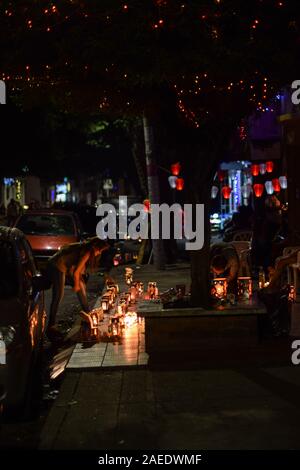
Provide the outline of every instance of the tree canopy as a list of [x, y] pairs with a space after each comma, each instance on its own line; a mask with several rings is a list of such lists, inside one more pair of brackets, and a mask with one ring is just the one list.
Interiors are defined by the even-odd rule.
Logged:
[[144, 111], [153, 112], [160, 104], [166, 90], [176, 103], [178, 113], [186, 122], [197, 128], [206, 122], [228, 112], [241, 116], [255, 109], [263, 109], [278, 88], [294, 79], [299, 61], [299, 10], [297, 1], [255, 0], [248, 2], [233, 0], [100, 0], [62, 0], [58, 3], [44, 0], [18, 0], [18, 2], [2, 1], [0, 13], [1, 29], [1, 49], [0, 72], [9, 85], [9, 92], [18, 97], [40, 102], [46, 91], [61, 100], [61, 106], [86, 109], [103, 112], [112, 112], [118, 115], [135, 115]]

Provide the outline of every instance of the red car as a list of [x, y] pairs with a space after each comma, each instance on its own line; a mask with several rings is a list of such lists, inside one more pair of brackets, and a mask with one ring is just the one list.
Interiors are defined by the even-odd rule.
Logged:
[[77, 215], [71, 212], [60, 210], [49, 210], [45, 209], [41, 210], [27, 211], [17, 219], [15, 226], [24, 233], [31, 246], [35, 258], [39, 264], [39, 266], [55, 253], [61, 246], [82, 240], [82, 230], [80, 222]]
[[43, 291], [48, 281], [40, 275], [36, 269], [29, 244], [22, 233], [14, 228], [0, 227], [0, 254], [1, 260], [0, 285], [0, 415], [4, 404], [4, 410], [16, 412], [17, 416], [30, 415], [37, 403], [36, 401], [40, 387], [39, 367], [41, 347], [46, 323], [46, 315]]

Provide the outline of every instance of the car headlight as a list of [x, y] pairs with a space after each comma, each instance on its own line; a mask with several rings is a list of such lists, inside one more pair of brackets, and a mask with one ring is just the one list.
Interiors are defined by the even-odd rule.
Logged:
[[0, 340], [4, 341], [4, 342], [7, 348], [13, 341], [16, 333], [16, 332], [14, 327], [10, 326], [6, 326], [8, 327], [0, 327]]

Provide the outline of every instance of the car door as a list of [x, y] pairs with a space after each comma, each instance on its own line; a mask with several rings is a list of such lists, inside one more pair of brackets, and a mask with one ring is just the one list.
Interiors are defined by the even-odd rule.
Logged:
[[46, 316], [44, 298], [44, 292], [34, 292], [32, 278], [37, 275], [37, 271], [30, 246], [25, 238], [20, 238], [18, 241], [18, 248], [21, 264], [21, 270], [23, 297], [26, 304], [27, 310], [29, 334], [32, 349], [34, 350], [39, 348], [40, 342], [45, 328]]

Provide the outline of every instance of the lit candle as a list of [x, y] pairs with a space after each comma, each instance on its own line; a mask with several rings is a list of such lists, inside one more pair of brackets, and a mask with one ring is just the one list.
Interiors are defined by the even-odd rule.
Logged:
[[102, 296], [101, 303], [103, 311], [108, 311], [109, 307], [109, 297], [107, 295], [103, 295], [105, 296]]
[[136, 300], [136, 295], [137, 293], [135, 285], [134, 287], [133, 285], [130, 289], [130, 300], [131, 302], [135, 302]]
[[227, 292], [227, 283], [226, 278], [216, 278], [214, 279], [213, 280], [213, 286], [212, 293], [216, 298], [221, 299], [222, 299], [226, 298]]
[[290, 285], [290, 287], [288, 299], [293, 302], [296, 300], [296, 291], [294, 286], [292, 285]]
[[148, 292], [150, 299], [151, 299], [155, 298], [157, 291], [157, 283], [153, 281], [148, 283]]
[[126, 327], [130, 327], [136, 323], [137, 323], [137, 316], [136, 312], [129, 312], [125, 315], [124, 322]]
[[238, 280], [238, 296], [240, 300], [249, 300], [252, 296], [252, 279], [249, 277], [239, 277]]
[[124, 314], [123, 313], [122, 305], [120, 303], [117, 308], [118, 314], [120, 315]]
[[143, 282], [139, 282], [138, 285], [138, 289], [139, 295], [143, 295], [144, 291], [144, 286]]
[[128, 268], [125, 268], [125, 280], [127, 285], [130, 285], [132, 283], [133, 277], [133, 270], [134, 269], [126, 267]]

